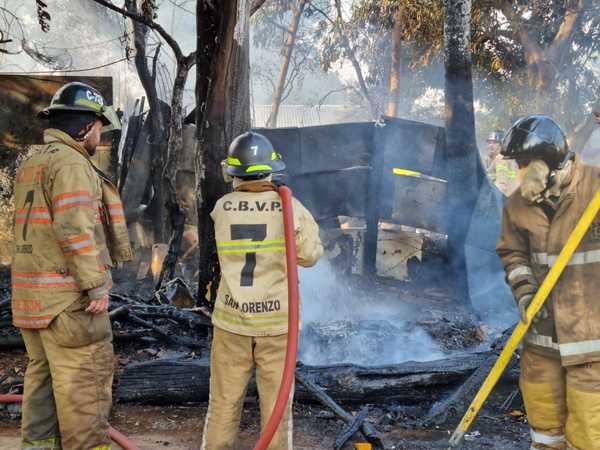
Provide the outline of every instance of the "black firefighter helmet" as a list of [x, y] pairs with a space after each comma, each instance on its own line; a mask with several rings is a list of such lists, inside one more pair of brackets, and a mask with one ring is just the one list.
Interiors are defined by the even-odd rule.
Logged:
[[271, 143], [266, 137], [261, 134], [249, 131], [242, 134], [235, 138], [230, 145], [228, 151], [228, 156], [226, 160], [226, 172], [231, 176], [242, 178], [261, 178], [275, 172], [279, 172], [285, 170], [285, 164], [282, 160], [280, 155], [275, 151]]
[[107, 105], [103, 96], [94, 88], [86, 84], [79, 82], [72, 82], [64, 85], [53, 95], [50, 105], [38, 113], [39, 119], [48, 119], [54, 112], [65, 111], [76, 113], [78, 112], [95, 114], [110, 130], [115, 129], [120, 129], [120, 122], [113, 108]]
[[501, 154], [506, 159], [513, 159], [520, 161], [543, 160], [552, 171], [562, 169], [567, 162], [574, 157], [574, 153], [570, 151], [565, 135], [559, 125], [549, 117], [541, 115], [530, 115], [518, 120], [508, 131], [503, 140]]

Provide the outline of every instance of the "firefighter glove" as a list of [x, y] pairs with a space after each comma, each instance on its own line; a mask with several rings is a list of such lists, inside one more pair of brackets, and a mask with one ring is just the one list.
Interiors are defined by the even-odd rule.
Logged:
[[[529, 294], [530, 295], [525, 295], [519, 299], [518, 304], [521, 320], [523, 323], [527, 324], [527, 310], [533, 300], [534, 296]], [[534, 317], [532, 322], [537, 323], [541, 319], [546, 319], [549, 317], [548, 310], [544, 304], [542, 307]]]

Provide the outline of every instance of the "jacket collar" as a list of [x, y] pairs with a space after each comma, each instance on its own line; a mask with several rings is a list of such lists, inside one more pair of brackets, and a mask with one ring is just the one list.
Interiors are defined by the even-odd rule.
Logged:
[[556, 213], [553, 219], [556, 219], [566, 211], [571, 204], [574, 198], [578, 193], [580, 189], [580, 182], [584, 168], [579, 156], [576, 155], [572, 172], [570, 183], [565, 187], [558, 203]]
[[566, 186], [564, 191], [563, 196], [575, 195], [578, 191], [584, 167], [580, 157], [577, 154], [573, 163], [573, 168], [570, 183]]
[[44, 130], [44, 143], [50, 144], [48, 143], [58, 142], [62, 143], [72, 148], [81, 154], [87, 159], [90, 160], [90, 156], [85, 148], [82, 143], [75, 140], [70, 136], [66, 133], [60, 130], [56, 129], [49, 128], [49, 129]]
[[[270, 175], [264, 179], [256, 180], [244, 180], [240, 178], [235, 177], [233, 181], [233, 191], [252, 192], [259, 188], [260, 193], [260, 188], [266, 185], [274, 186], [272, 183], [272, 175]], [[266, 189], [269, 190], [277, 190], [275, 189]]]

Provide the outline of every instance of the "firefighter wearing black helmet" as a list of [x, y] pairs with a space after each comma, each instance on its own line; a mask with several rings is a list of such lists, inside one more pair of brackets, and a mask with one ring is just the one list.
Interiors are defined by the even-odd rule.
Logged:
[[[520, 385], [531, 430], [532, 450], [555, 449], [600, 450], [600, 318], [600, 218], [596, 218], [525, 337], [521, 361]], [[526, 321], [525, 312], [534, 295], [600, 184], [600, 170], [583, 164], [569, 149], [567, 140], [559, 125], [548, 116], [531, 115], [519, 120], [511, 127], [503, 141], [502, 155], [508, 159], [515, 159], [519, 167], [520, 188], [508, 198], [504, 209], [502, 231], [496, 248], [506, 271], [506, 277], [518, 304], [522, 319]]]
[[50, 104], [39, 116], [48, 121], [44, 134], [45, 146], [22, 164], [16, 176], [15, 189], [15, 248], [12, 266], [12, 315], [14, 325], [21, 330], [30, 361], [25, 376], [22, 424], [22, 449], [102, 450], [110, 448], [108, 417], [110, 412], [113, 369], [112, 331], [107, 312], [109, 290], [112, 284], [109, 268], [113, 263], [130, 259], [131, 254], [121, 202], [116, 188], [96, 171], [90, 159], [100, 141], [101, 130], [106, 126], [118, 127], [118, 121], [97, 90], [82, 83], [68, 83], [57, 91]]
[[[262, 427], [268, 421], [275, 402], [282, 377], [287, 341], [288, 305], [284, 233], [280, 199], [272, 179], [273, 174], [286, 168], [284, 162], [264, 135], [247, 131], [233, 140], [222, 168], [226, 179], [233, 182], [233, 191], [220, 199], [211, 214], [214, 223], [221, 278], [212, 318], [214, 329], [211, 357], [210, 399], [204, 428], [202, 450], [231, 450], [235, 448], [240, 418], [247, 385], [255, 366], [257, 387], [259, 392]], [[293, 199], [298, 265], [314, 266], [323, 250], [319, 237], [318, 226], [309, 212], [298, 200]], [[270, 445], [269, 450], [292, 450], [292, 419], [291, 402]]]

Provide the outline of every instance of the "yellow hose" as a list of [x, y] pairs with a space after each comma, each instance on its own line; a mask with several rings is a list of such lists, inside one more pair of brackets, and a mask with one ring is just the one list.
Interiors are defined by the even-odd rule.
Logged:
[[513, 354], [530, 326], [532, 320], [539, 311], [552, 290], [569, 261], [600, 210], [600, 188], [593, 197], [560, 253], [555, 263], [539, 288], [527, 310], [527, 324], [519, 321], [507, 343], [497, 360], [450, 439], [449, 443], [451, 448], [455, 448], [461, 443], [465, 433], [467, 432], [482, 406], [506, 368]]

